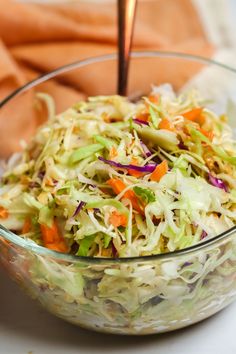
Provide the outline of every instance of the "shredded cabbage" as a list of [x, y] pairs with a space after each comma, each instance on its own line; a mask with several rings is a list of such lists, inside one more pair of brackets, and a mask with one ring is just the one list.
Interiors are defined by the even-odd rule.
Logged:
[[[155, 88], [151, 95], [134, 104], [126, 98], [117, 96], [102, 96], [89, 98], [87, 102], [80, 102], [57, 116], [50, 109], [50, 119], [38, 131], [21, 155], [17, 154], [10, 159], [5, 169], [0, 188], [0, 206], [8, 211], [8, 218], [2, 219], [1, 223], [24, 237], [22, 230], [25, 220], [33, 220], [27, 235], [34, 241], [47, 247], [46, 237], [43, 233], [42, 224], [52, 230], [56, 225], [70, 253], [84, 256], [107, 257], [143, 256], [179, 250], [216, 235], [235, 225], [236, 213], [235, 179], [236, 175], [236, 143], [233, 139], [232, 132], [227, 123], [227, 116], [219, 116], [205, 108], [197, 92], [190, 92], [179, 96], [175, 95], [170, 86], [160, 88]], [[51, 98], [41, 95], [40, 98], [51, 104]]]

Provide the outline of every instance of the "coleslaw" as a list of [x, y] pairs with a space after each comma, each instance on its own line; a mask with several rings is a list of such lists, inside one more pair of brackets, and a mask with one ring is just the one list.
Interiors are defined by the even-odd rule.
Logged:
[[25, 146], [23, 152], [12, 156], [6, 165], [0, 188], [0, 221], [2, 225], [18, 234], [50, 249], [80, 256], [106, 257], [111, 258], [153, 255], [182, 249], [219, 234], [235, 225], [236, 215], [236, 148], [226, 115], [218, 116], [204, 106], [204, 102], [196, 91], [176, 96], [169, 84], [154, 88], [151, 94], [135, 103], [130, 102], [126, 97], [106, 96], [91, 97], [85, 102], [80, 102], [59, 115], [55, 115], [52, 101], [46, 95], [40, 97], [46, 100], [49, 106], [50, 118], [37, 132], [29, 144]]

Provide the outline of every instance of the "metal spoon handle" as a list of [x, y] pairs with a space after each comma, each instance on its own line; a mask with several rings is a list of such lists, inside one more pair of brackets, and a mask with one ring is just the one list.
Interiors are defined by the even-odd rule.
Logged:
[[118, 73], [118, 94], [125, 96], [127, 92], [128, 73], [129, 67], [130, 51], [132, 42], [135, 16], [137, 4], [137, 0], [118, 0], [118, 46], [119, 50]]

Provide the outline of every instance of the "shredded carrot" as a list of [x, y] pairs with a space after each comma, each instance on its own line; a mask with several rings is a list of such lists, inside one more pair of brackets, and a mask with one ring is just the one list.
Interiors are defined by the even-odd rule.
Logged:
[[[124, 193], [124, 197], [123, 198], [129, 199], [134, 209], [140, 213], [143, 213], [142, 208], [141, 210], [140, 204], [137, 197], [133, 191], [131, 190], [129, 190]], [[113, 179], [108, 180], [107, 182], [112, 188], [115, 194], [119, 194], [120, 193], [127, 187], [121, 180], [113, 178]]]
[[112, 256], [111, 255], [111, 251], [108, 247], [107, 249], [102, 249], [101, 254], [101, 256], [108, 257]]
[[74, 125], [72, 132], [76, 134], [78, 134], [80, 130], [79, 127], [75, 126]]
[[201, 128], [199, 128], [199, 131], [211, 141], [212, 141], [214, 137], [214, 133], [211, 131], [207, 131]]
[[124, 228], [127, 224], [127, 219], [126, 215], [118, 213], [117, 211], [113, 211], [110, 216], [109, 218], [109, 222], [115, 227], [124, 226]]
[[168, 172], [168, 164], [166, 160], [165, 160], [161, 162], [155, 169], [152, 173], [150, 177], [151, 181], [155, 181], [159, 182], [164, 175]]
[[59, 252], [63, 253], [67, 253], [68, 252], [68, 248], [65, 244], [64, 240], [62, 241], [60, 241], [56, 243], [52, 243], [47, 245], [46, 247], [49, 249]]
[[126, 186], [122, 181], [118, 179], [112, 178], [113, 179], [109, 179], [107, 182], [112, 188], [115, 194], [118, 194], [122, 192], [126, 187]]
[[87, 208], [88, 213], [89, 212], [93, 212], [95, 210], [92, 208]]
[[32, 225], [31, 220], [30, 218], [26, 218], [23, 226], [22, 233], [23, 234], [24, 234], [28, 233], [31, 229]]
[[117, 149], [113, 146], [110, 151], [109, 153], [109, 157], [112, 158], [116, 157], [118, 154]]
[[205, 122], [205, 120], [206, 120], [204, 115], [202, 114], [200, 114], [197, 120], [197, 124], [198, 122], [201, 127]]
[[53, 180], [51, 178], [47, 178], [45, 182], [45, 185], [53, 187], [54, 185]]
[[134, 118], [136, 118], [142, 121], [147, 122], [149, 121], [149, 117], [150, 117], [149, 113], [140, 113], [139, 115]]
[[110, 123], [110, 118], [107, 112], [103, 112], [102, 115], [102, 119], [105, 121], [103, 122]]
[[68, 252], [68, 248], [63, 237], [60, 235], [58, 227], [56, 223], [56, 221], [54, 221], [51, 227], [49, 227], [46, 225], [40, 225], [41, 233], [42, 233], [42, 237], [44, 244], [44, 246], [50, 249], [60, 252]]
[[108, 189], [104, 187], [105, 188], [101, 187], [99, 188], [103, 193], [107, 194]]
[[8, 210], [1, 206], [0, 207], [0, 219], [7, 219], [9, 215]]
[[28, 176], [22, 175], [20, 178], [20, 182], [25, 185], [28, 185], [31, 180], [30, 179]]
[[[129, 176], [130, 175], [138, 178], [139, 177], [143, 176], [143, 172], [137, 171], [132, 169], [128, 169]], [[138, 166], [137, 161], [137, 159], [133, 157], [131, 161], [131, 164], [137, 166]]]
[[186, 119], [190, 120], [191, 121], [199, 122], [199, 118], [201, 120], [204, 118], [205, 121], [205, 118], [201, 115], [203, 109], [201, 108], [195, 108], [191, 110], [184, 113], [182, 113], [182, 116]]
[[157, 94], [152, 94], [148, 96], [149, 101], [155, 104], [157, 104], [159, 101], [159, 95]]
[[42, 237], [45, 245], [47, 245], [55, 242], [55, 240], [59, 240], [60, 238], [59, 236], [57, 227], [55, 223], [53, 223], [52, 227], [48, 227], [47, 225], [40, 225], [40, 228], [42, 233]]
[[174, 131], [174, 128], [170, 121], [168, 119], [164, 118], [164, 120], [163, 118], [159, 124], [159, 129], [167, 130], [170, 131]]

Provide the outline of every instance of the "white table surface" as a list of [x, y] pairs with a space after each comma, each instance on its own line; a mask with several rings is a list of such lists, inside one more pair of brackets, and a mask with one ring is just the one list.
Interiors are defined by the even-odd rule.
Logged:
[[236, 354], [236, 303], [230, 306], [223, 311], [209, 319], [188, 328], [166, 334], [141, 337], [131, 337], [107, 335], [92, 332], [84, 330], [69, 324], [49, 314], [21, 292], [15, 284], [0, 270], [0, 354], [27, 354], [32, 351], [33, 354], [87, 354], [100, 353], [104, 354], [108, 353], [117, 354], [192, 354]]

